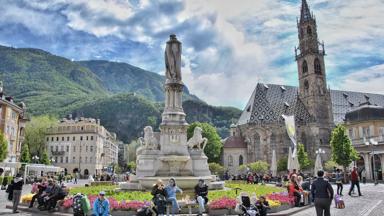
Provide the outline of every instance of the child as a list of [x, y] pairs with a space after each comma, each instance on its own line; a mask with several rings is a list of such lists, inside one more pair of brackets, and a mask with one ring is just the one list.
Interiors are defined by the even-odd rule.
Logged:
[[265, 197], [264, 196], [260, 196], [259, 200], [256, 203], [256, 207], [258, 208], [260, 215], [261, 216], [267, 216], [267, 210], [270, 209], [269, 204]]

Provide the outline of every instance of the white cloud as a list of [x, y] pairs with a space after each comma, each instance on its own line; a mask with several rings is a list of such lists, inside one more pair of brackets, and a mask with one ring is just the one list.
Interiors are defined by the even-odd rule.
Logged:
[[343, 77], [344, 81], [344, 82], [339, 85], [339, 89], [349, 90], [356, 91], [364, 92], [377, 93], [384, 94], [384, 89], [383, 85], [384, 81], [384, 64], [379, 64], [381, 65], [376, 65], [363, 70], [352, 73], [347, 75], [348, 76]]

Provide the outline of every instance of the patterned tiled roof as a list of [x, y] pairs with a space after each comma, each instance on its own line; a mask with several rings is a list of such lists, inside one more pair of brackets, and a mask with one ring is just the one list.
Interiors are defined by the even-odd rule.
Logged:
[[[240, 125], [248, 123], [254, 123], [258, 124], [265, 123], [276, 123], [283, 122], [281, 115], [295, 115], [296, 121], [305, 123], [313, 120], [306, 108], [298, 96], [298, 87], [258, 83], [251, 97], [237, 123]], [[343, 122], [347, 112], [357, 108], [359, 105], [368, 101], [373, 105], [384, 106], [384, 95], [347, 91], [331, 90], [331, 97], [333, 113], [333, 116], [335, 124]]]

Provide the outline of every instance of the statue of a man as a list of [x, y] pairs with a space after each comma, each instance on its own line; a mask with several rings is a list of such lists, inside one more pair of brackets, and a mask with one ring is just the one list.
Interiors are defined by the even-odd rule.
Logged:
[[166, 78], [173, 81], [181, 81], [181, 56], [182, 48], [181, 44], [182, 43], [177, 40], [176, 35], [172, 34], [171, 36], [170, 34], [170, 40], [168, 41], [167, 42], [165, 50], [165, 58], [166, 74]]

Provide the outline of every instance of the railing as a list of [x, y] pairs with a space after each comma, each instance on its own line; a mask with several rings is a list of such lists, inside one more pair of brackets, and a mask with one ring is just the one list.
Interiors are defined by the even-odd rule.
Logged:
[[384, 135], [380, 136], [374, 136], [363, 138], [361, 138], [351, 139], [353, 145], [365, 145], [366, 142], [369, 142], [370, 139], [372, 139], [380, 144], [384, 144]]

